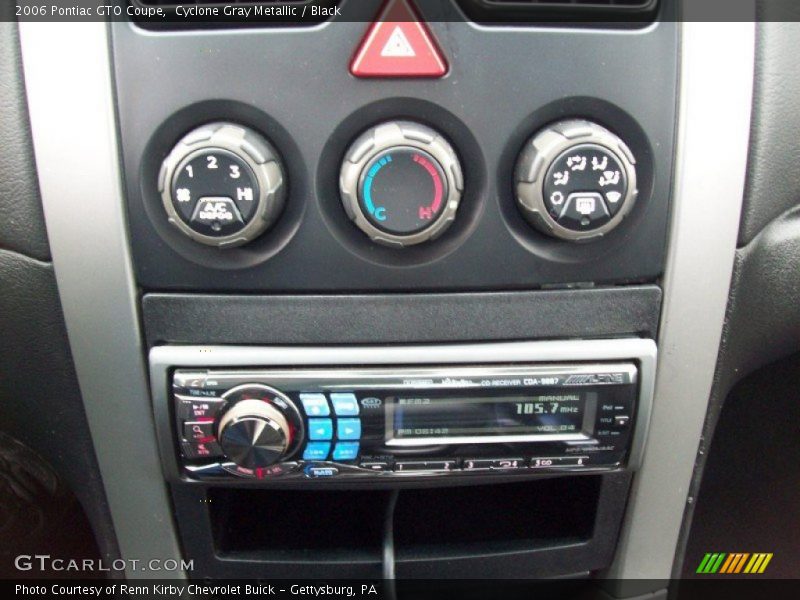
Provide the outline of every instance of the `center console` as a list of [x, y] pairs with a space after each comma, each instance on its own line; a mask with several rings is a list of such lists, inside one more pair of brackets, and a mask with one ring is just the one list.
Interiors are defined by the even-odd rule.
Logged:
[[[373, 0], [326, 1], [337, 13], [310, 21], [185, 20], [170, 0], [157, 1], [171, 15], [157, 24], [123, 18], [107, 23], [20, 23], [22, 56], [44, 215], [72, 356], [121, 558], [192, 559], [192, 569], [164, 576], [209, 579], [381, 577], [393, 565], [398, 578], [642, 578], [640, 589], [618, 597], [658, 591], [673, 572], [719, 346], [739, 223], [752, 105], [753, 23], [679, 22], [673, 0], [615, 3]], [[121, 0], [114, 5], [155, 6], [156, 0]], [[193, 6], [192, 13], [213, 13], [211, 4]]]
[[[587, 577], [612, 565], [633, 476], [643, 462], [651, 413], [674, 152], [678, 25], [668, 18], [610, 27], [540, 27], [522, 23], [492, 25], [473, 21], [454, 3], [393, 2], [341, 2], [342, 16], [313, 27], [147, 29], [142, 24], [114, 23], [111, 30], [134, 275], [142, 291], [141, 307], [159, 455], [183, 555], [194, 560], [193, 578], [381, 577], [385, 536], [393, 533], [399, 577]], [[661, 17], [671, 14], [672, 2], [661, 2]]]
[[[603, 565], [612, 553], [630, 477], [640, 464], [650, 418], [657, 348], [651, 339], [622, 339], [431, 345], [279, 347], [159, 346], [150, 351], [151, 382], [164, 471], [172, 489], [186, 551], [209, 577], [355, 576], [380, 577], [384, 518], [388, 509], [395, 525], [398, 571], [408, 577], [475, 577], [546, 576], [586, 573]], [[390, 504], [390, 490], [400, 491]], [[300, 557], [314, 555], [313, 565]], [[261, 516], [277, 510], [275, 519]]]
[[[679, 22], [673, 0], [617, 3], [450, 1], [375, 0], [328, 2], [334, 12], [312, 22], [183, 19], [174, 3], [157, 2], [171, 16], [158, 24], [122, 18], [61, 44], [64, 53], [107, 56], [91, 73], [103, 103], [84, 106], [70, 85], [53, 95], [42, 74], [92, 62], [41, 55], [30, 49], [48, 36], [23, 27], [34, 136], [44, 170], [41, 184], [55, 257], [60, 290], [95, 445], [124, 557], [153, 553], [194, 560], [191, 579], [379, 577], [385, 572], [384, 546], [392, 539], [398, 577], [668, 577], [701, 422], [704, 374], [725, 293], [699, 294], [698, 287], [724, 288], [727, 260], [695, 254], [726, 245], [721, 224], [737, 219], [720, 198], [743, 168], [712, 141], [732, 138], [750, 100], [712, 51], [736, 52], [736, 35], [703, 47], [703, 31]], [[73, 154], [45, 136], [53, 114], [35, 98], [62, 98], [85, 127], [67, 138], [83, 145]], [[59, 194], [75, 195], [81, 217], [66, 213]], [[265, 3], [238, 2], [241, 12], [264, 10]], [[56, 168], [72, 186], [47, 183]], [[709, 155], [726, 168], [708, 170]], [[213, 2], [191, 11], [211, 14]], [[143, 531], [145, 518], [161, 525]]]

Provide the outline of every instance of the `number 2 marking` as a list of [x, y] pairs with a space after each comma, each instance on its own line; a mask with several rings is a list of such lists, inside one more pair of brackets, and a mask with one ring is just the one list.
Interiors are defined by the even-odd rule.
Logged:
[[207, 159], [207, 168], [210, 169], [217, 169], [218, 167], [217, 162], [217, 158], [214, 156], [208, 156]]

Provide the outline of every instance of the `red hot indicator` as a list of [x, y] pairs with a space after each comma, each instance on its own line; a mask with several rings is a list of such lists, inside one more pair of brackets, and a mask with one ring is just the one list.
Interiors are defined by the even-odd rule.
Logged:
[[438, 213], [442, 203], [443, 193], [443, 186], [441, 177], [435, 166], [427, 159], [423, 156], [419, 154], [415, 154], [412, 159], [425, 169], [430, 175], [433, 180], [434, 188], [434, 197], [431, 206], [419, 206], [419, 219], [432, 220], [434, 215]]

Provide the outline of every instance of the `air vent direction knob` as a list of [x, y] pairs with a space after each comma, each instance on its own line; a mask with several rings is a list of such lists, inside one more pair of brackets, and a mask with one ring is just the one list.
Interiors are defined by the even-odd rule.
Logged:
[[596, 239], [616, 228], [631, 210], [638, 196], [636, 162], [632, 152], [622, 140], [604, 127], [588, 121], [574, 119], [557, 122], [539, 132], [527, 141], [518, 159], [515, 174], [516, 201], [523, 215], [532, 225], [544, 233], [569, 241], [580, 242]]

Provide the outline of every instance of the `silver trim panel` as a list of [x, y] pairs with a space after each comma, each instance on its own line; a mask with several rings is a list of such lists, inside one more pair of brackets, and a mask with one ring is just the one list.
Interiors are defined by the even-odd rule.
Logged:
[[[35, 157], [38, 166], [39, 184], [60, 298], [85, 409], [122, 559], [181, 559], [169, 501], [160, 468], [148, 394], [138, 318], [138, 295], [132, 273], [122, 191], [107, 24], [101, 23], [46, 23], [20, 22], [19, 27]], [[132, 566], [125, 572], [129, 578], [145, 577], [149, 574]], [[184, 573], [161, 571], [159, 577], [182, 578]]]
[[[728, 297], [747, 169], [754, 66], [755, 23], [720, 23], [686, 22], [682, 24], [682, 42], [678, 144], [673, 213], [665, 279], [656, 398], [645, 460], [633, 490], [615, 561], [608, 576], [618, 579], [650, 579], [654, 590], [672, 575], [676, 549], [697, 451], [706, 414]], [[627, 595], [619, 589], [615, 596]]]

